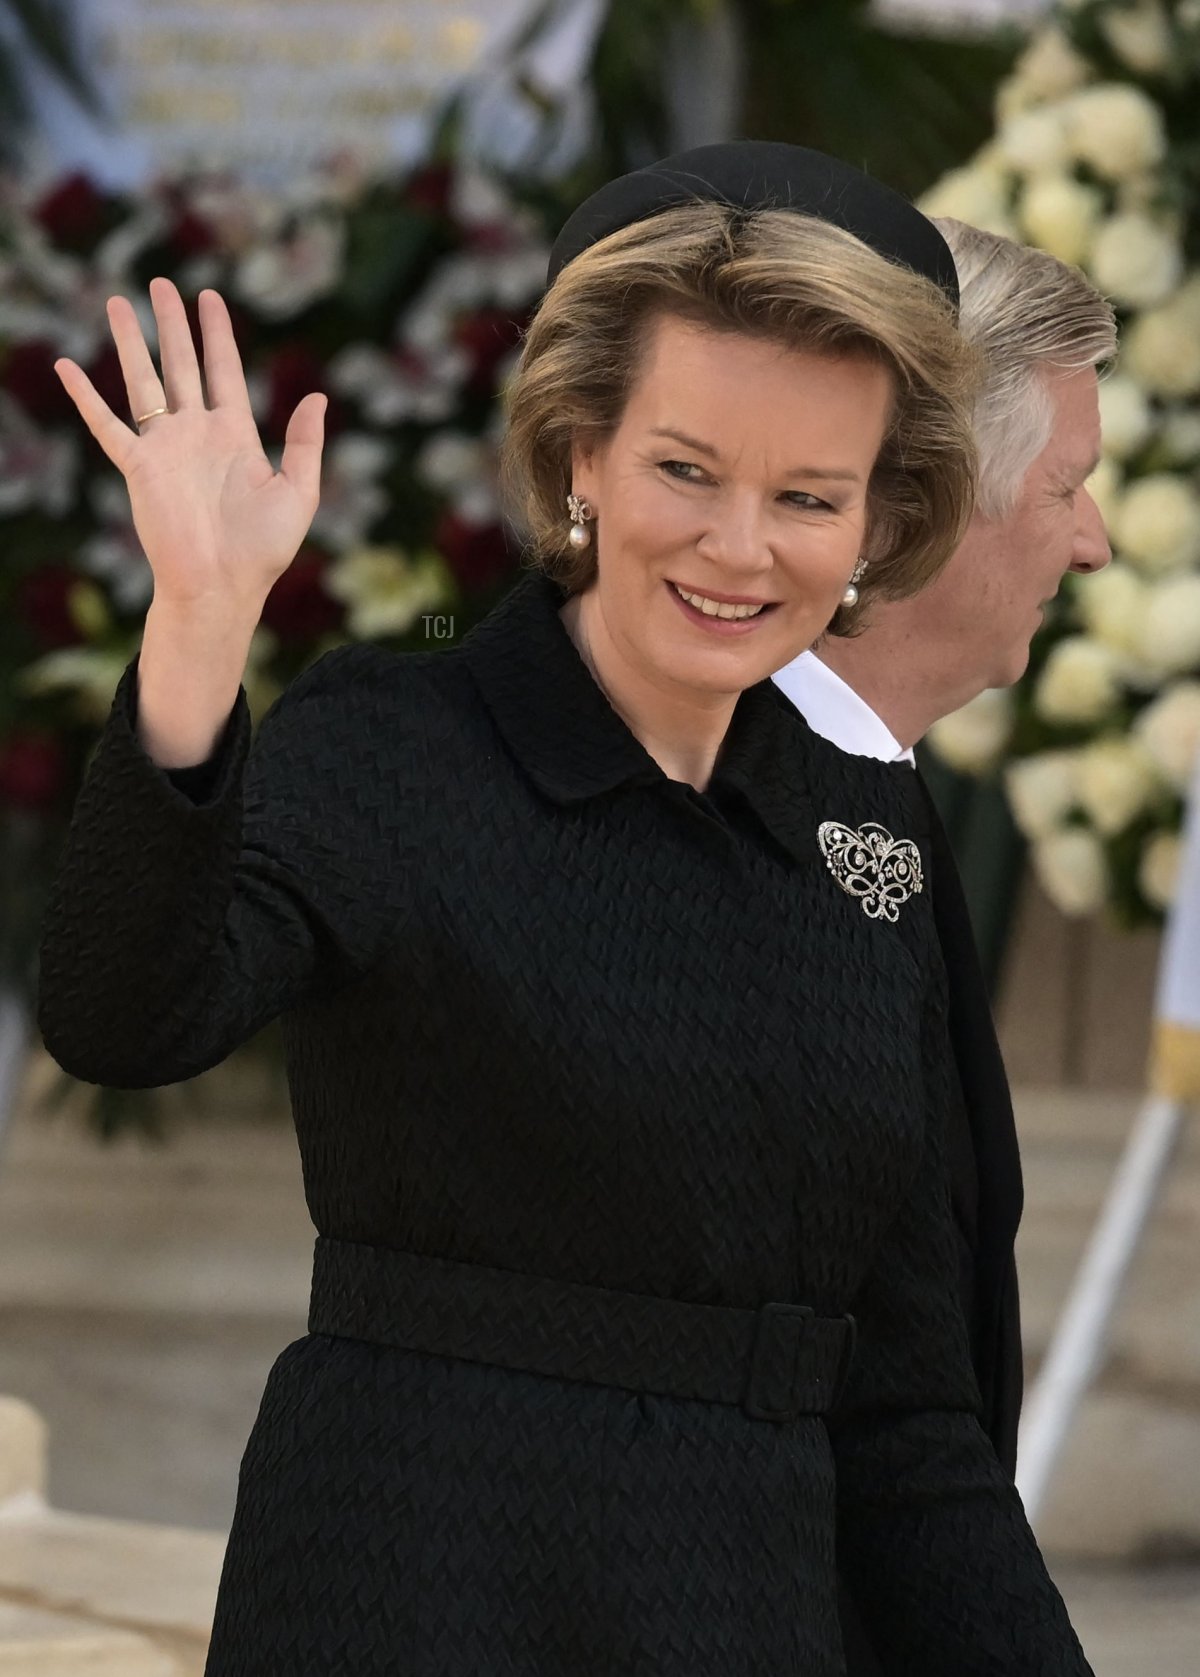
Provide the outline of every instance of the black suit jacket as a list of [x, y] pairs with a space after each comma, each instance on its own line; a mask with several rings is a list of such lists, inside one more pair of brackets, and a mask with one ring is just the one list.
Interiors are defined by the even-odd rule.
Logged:
[[[1004, 1469], [1015, 1478], [1019, 1416], [1023, 1392], [1023, 1362], [1014, 1242], [1023, 1207], [1023, 1185], [1016, 1130], [1008, 1083], [955, 858], [932, 797], [921, 780], [930, 815], [932, 865], [926, 886], [932, 893], [933, 910], [949, 980], [949, 1033], [962, 1095], [950, 1137], [954, 1204], [958, 1230], [962, 1287], [977, 1376], [984, 1403], [983, 1420]], [[883, 1672], [844, 1579], [839, 1581], [839, 1600], [848, 1677], [883, 1677]]]

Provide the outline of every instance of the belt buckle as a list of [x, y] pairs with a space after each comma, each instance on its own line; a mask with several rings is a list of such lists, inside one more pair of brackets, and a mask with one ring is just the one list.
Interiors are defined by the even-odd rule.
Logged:
[[742, 1404], [744, 1411], [753, 1418], [780, 1421], [795, 1419], [801, 1412], [797, 1400], [783, 1408], [771, 1408], [757, 1400], [756, 1394], [761, 1376], [765, 1374], [764, 1359], [768, 1356], [770, 1324], [790, 1320], [800, 1324], [800, 1329], [792, 1334], [792, 1380], [790, 1384], [794, 1394], [797, 1357], [803, 1334], [803, 1325], [815, 1316], [814, 1307], [782, 1301], [770, 1301], [759, 1307], [745, 1395]]
[[831, 1407], [836, 1405], [840, 1400], [853, 1362], [857, 1339], [857, 1323], [853, 1314], [845, 1312], [843, 1318], [847, 1325], [847, 1331], [844, 1337], [838, 1368], [834, 1378], [834, 1386], [831, 1402]]

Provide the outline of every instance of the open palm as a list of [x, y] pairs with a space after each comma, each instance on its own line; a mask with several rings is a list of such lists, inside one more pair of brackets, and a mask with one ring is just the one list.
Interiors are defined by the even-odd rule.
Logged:
[[122, 295], [108, 298], [107, 311], [134, 419], [164, 408], [170, 410], [145, 419], [141, 434], [114, 414], [77, 363], [62, 357], [54, 367], [99, 446], [126, 478], [134, 525], [154, 576], [154, 599], [182, 607], [211, 605], [257, 618], [275, 581], [290, 566], [318, 508], [326, 397], [317, 391], [301, 399], [288, 422], [280, 471], [274, 469], [261, 444], [227, 307], [217, 291], [203, 289], [198, 297], [209, 406], [182, 297], [170, 280], [156, 277], [149, 286], [159, 333], [164, 377], [160, 381], [132, 304]]

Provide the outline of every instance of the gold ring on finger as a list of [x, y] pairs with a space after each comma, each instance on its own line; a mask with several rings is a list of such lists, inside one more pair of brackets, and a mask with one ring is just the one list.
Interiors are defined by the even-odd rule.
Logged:
[[139, 427], [146, 420], [157, 415], [167, 413], [170, 411], [168, 407], [160, 407], [149, 412], [140, 417], [135, 419], [135, 425]]

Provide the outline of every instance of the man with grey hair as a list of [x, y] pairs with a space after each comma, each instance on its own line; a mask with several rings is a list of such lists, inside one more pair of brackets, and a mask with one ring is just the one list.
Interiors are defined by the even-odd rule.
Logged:
[[[980, 466], [976, 511], [966, 538], [939, 577], [917, 597], [877, 604], [864, 631], [854, 637], [828, 637], [775, 675], [775, 680], [818, 730], [857, 754], [904, 756], [935, 722], [987, 688], [1010, 685], [1025, 672], [1031, 639], [1067, 571], [1089, 573], [1103, 568], [1111, 557], [1102, 519], [1085, 485], [1099, 459], [1098, 365], [1115, 354], [1116, 336], [1111, 306], [1078, 271], [1046, 253], [950, 219], [935, 219], [960, 270], [962, 331], [985, 352], [988, 373], [974, 415]], [[864, 700], [875, 720], [870, 725], [861, 710]]]
[[[1080, 272], [1047, 254], [954, 220], [937, 218], [960, 275], [962, 331], [982, 349], [986, 370], [973, 421], [980, 458], [976, 508], [964, 541], [935, 581], [914, 598], [876, 603], [862, 629], [850, 636], [827, 636], [772, 677], [814, 730], [851, 754], [916, 765], [912, 748], [932, 724], [984, 690], [1017, 682], [1027, 667], [1030, 642], [1067, 571], [1086, 574], [1103, 569], [1111, 555], [1103, 521], [1086, 485], [1100, 457], [1099, 368], [1117, 352], [1113, 308]], [[1014, 1243], [1024, 1201], [1020, 1162], [1010, 1094], [954, 857], [930, 798], [929, 888], [949, 982], [949, 1030], [961, 1093], [949, 1143], [963, 1305], [983, 1406], [981, 1418], [1003, 1467], [1015, 1478], [1023, 1367]], [[881, 1667], [843, 1580], [839, 1602], [849, 1677], [882, 1677]]]

